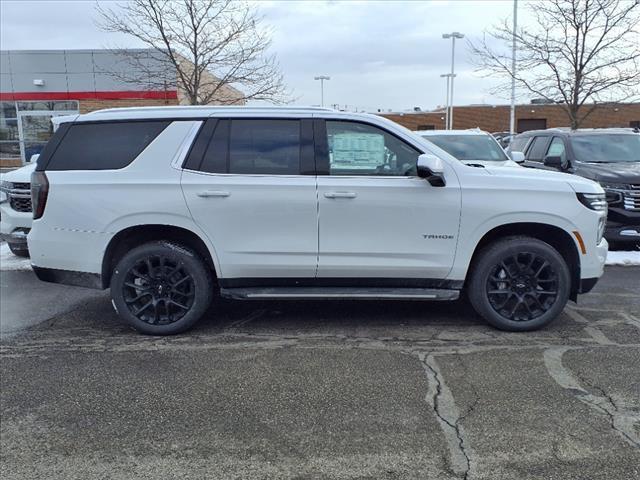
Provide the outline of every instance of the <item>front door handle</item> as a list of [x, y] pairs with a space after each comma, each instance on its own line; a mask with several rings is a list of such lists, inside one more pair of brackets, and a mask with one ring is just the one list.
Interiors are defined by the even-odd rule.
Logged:
[[357, 193], [353, 192], [328, 192], [323, 195], [327, 198], [343, 198], [352, 199], [357, 197]]
[[196, 196], [204, 198], [211, 197], [226, 197], [230, 196], [230, 192], [226, 191], [210, 190], [206, 190], [204, 191], [198, 192]]

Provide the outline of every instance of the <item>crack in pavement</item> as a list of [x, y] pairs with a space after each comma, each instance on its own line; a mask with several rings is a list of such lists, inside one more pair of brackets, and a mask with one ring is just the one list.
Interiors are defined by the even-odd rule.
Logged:
[[434, 355], [430, 354], [419, 353], [418, 357], [427, 376], [428, 384], [428, 390], [426, 396], [426, 400], [436, 416], [443, 432], [449, 449], [451, 471], [464, 480], [470, 480], [472, 468], [471, 454], [461, 421], [471, 413], [475, 407], [477, 399], [469, 410], [461, 417], [452, 393], [445, 382]]
[[640, 435], [636, 432], [635, 424], [640, 422], [640, 413], [628, 409], [620, 408], [603, 389], [583, 380], [583, 382], [599, 391], [601, 395], [596, 395], [586, 390], [579, 381], [579, 377], [562, 364], [562, 357], [569, 347], [554, 347], [544, 351], [543, 356], [546, 369], [559, 386], [571, 392], [581, 401], [597, 411], [606, 415], [609, 419], [612, 429], [618, 433], [629, 444], [633, 447], [640, 448]]

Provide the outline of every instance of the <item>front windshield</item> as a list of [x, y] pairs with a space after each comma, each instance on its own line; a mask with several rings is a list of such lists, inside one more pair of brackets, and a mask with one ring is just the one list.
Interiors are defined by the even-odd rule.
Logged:
[[576, 136], [571, 137], [571, 142], [576, 159], [583, 162], [607, 163], [622, 162], [640, 162], [640, 135], [636, 134], [588, 134], [590, 135]]
[[423, 137], [444, 150], [459, 160], [468, 161], [506, 161], [508, 158], [502, 149], [493, 138], [487, 135], [429, 135]]

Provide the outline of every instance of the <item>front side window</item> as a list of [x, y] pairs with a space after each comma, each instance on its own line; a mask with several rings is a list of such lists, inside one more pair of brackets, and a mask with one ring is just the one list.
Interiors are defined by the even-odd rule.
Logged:
[[459, 160], [494, 161], [506, 161], [508, 158], [502, 149], [493, 138], [487, 135], [427, 135], [423, 137]]
[[561, 157], [562, 163], [564, 165], [566, 161], [566, 152], [564, 142], [560, 137], [554, 137], [545, 156]]
[[527, 159], [532, 161], [541, 162], [543, 161], [546, 146], [548, 137], [539, 137], [534, 138], [528, 150]]
[[391, 134], [374, 126], [362, 123], [342, 121], [326, 121], [327, 140], [329, 153], [329, 175], [399, 176], [411, 176], [416, 175], [417, 158], [420, 152], [408, 144]]
[[47, 170], [89, 170], [120, 169], [130, 164], [167, 126], [171, 122], [165, 121], [135, 121], [125, 122], [78, 123], [71, 126], [46, 166]]
[[300, 169], [300, 122], [296, 120], [263, 119], [258, 120], [232, 120], [229, 136], [229, 173], [236, 174], [264, 174], [297, 175]]

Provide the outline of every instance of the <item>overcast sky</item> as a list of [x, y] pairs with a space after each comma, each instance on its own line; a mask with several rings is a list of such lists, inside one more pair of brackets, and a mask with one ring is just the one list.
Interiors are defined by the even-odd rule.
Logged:
[[[373, 111], [378, 109], [399, 111], [419, 107], [429, 110], [445, 103], [445, 80], [439, 75], [450, 70], [451, 41], [440, 38], [443, 32], [460, 31], [471, 39], [479, 39], [485, 30], [502, 18], [511, 17], [512, 0], [450, 0], [446, 1], [259, 1], [255, 3], [265, 17], [265, 23], [274, 30], [272, 51], [277, 55], [288, 85], [297, 97], [297, 104], [311, 105], [320, 103], [320, 85], [312, 77], [322, 74], [331, 76], [331, 80], [325, 83], [325, 103]], [[121, 46], [140, 47], [132, 39], [100, 31], [94, 26], [95, 1], [14, 1], [0, 0], [0, 40], [2, 49], [88, 49]], [[488, 91], [495, 81], [475, 74], [466, 40], [456, 42], [456, 67], [455, 104], [488, 103], [508, 103], [508, 91], [500, 98], [490, 95]], [[522, 5], [518, 15], [524, 25], [529, 16]]]

